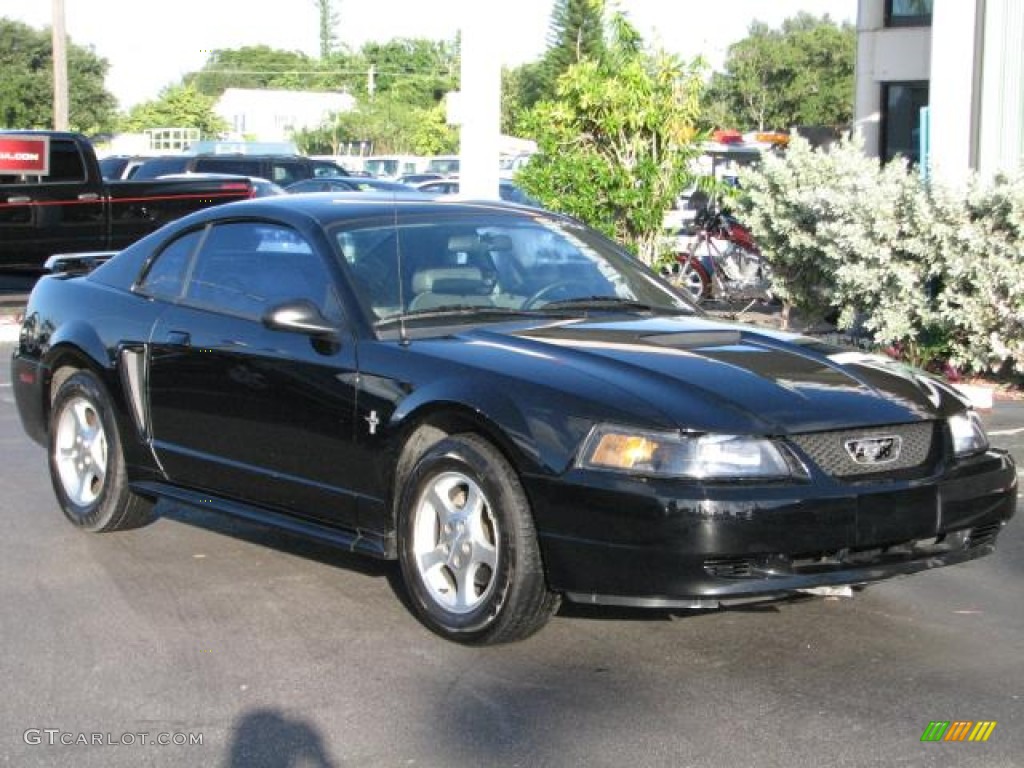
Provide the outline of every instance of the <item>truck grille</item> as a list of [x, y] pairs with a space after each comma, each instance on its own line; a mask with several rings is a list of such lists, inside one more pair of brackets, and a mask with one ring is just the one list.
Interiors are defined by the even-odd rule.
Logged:
[[[792, 435], [789, 439], [796, 445], [824, 472], [834, 477], [843, 479], [858, 478], [875, 475], [893, 475], [901, 477], [909, 477], [927, 474], [934, 463], [936, 437], [938, 433], [936, 422], [920, 422], [911, 424], [891, 425], [859, 429]], [[867, 461], [860, 463], [854, 459], [847, 447], [851, 441], [871, 441], [895, 437], [899, 444], [899, 456], [894, 460], [877, 462]]]

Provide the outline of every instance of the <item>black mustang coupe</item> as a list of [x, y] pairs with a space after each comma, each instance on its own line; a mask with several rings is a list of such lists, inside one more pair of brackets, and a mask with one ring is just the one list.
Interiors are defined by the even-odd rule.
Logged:
[[978, 417], [949, 386], [914, 369], [796, 335], [714, 321], [613, 243], [572, 219], [511, 205], [327, 194], [270, 198], [212, 208], [174, 222], [86, 273], [74, 259], [38, 283], [32, 294], [13, 361], [13, 385], [24, 429], [47, 448], [54, 490], [66, 518], [87, 531], [113, 531], [143, 524], [157, 498], [204, 506], [381, 558], [398, 559], [415, 611], [428, 627], [454, 641], [492, 643], [521, 639], [543, 626], [562, 598], [591, 604], [693, 609], [807, 589], [854, 585], [991, 554], [999, 531], [1015, 511], [1016, 473], [1011, 457], [990, 447]]

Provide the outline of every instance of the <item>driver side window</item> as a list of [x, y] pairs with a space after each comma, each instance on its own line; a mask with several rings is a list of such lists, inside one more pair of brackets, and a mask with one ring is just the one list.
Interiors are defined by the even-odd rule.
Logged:
[[313, 302], [327, 318], [339, 321], [341, 312], [330, 273], [323, 261], [302, 236], [288, 227], [260, 222], [234, 222], [211, 226], [196, 258], [195, 265], [185, 293], [186, 302], [217, 312], [258, 320], [272, 307], [289, 300], [304, 299]]

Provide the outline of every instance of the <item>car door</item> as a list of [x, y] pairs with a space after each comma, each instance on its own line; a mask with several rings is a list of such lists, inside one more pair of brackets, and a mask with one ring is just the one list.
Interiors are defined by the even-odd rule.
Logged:
[[[356, 503], [346, 478], [353, 470], [353, 421], [355, 414], [355, 347], [350, 335], [341, 330], [337, 339], [270, 329], [260, 320], [269, 308], [289, 299], [306, 299], [342, 330], [346, 325], [330, 265], [299, 232], [284, 225], [257, 221], [215, 223], [203, 232], [184, 236], [197, 238], [182, 284], [177, 297], [156, 323], [151, 340], [148, 391], [155, 452], [171, 482], [335, 525], [356, 527]], [[161, 262], [174, 254], [170, 248], [158, 257], [139, 289], [152, 292], [160, 279]]]

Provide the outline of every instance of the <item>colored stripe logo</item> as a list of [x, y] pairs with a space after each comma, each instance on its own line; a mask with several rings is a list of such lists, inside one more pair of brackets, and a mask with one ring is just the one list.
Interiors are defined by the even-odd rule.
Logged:
[[924, 742], [961, 742], [965, 741], [984, 742], [988, 740], [997, 725], [997, 721], [931, 721], [925, 729], [920, 740]]

